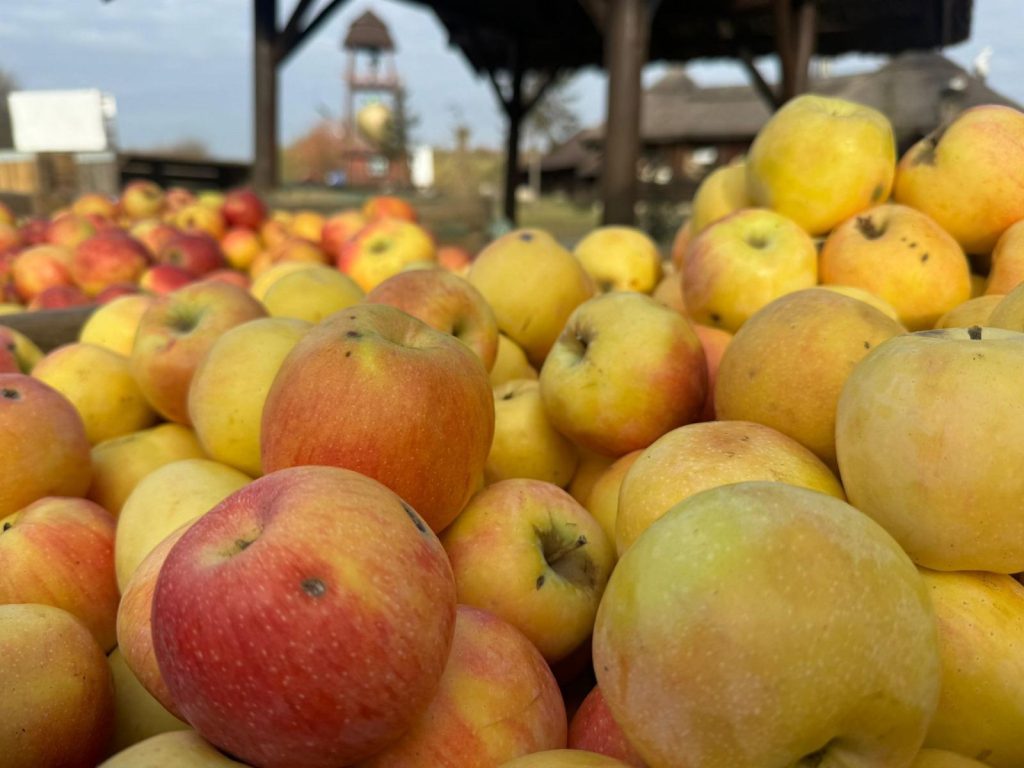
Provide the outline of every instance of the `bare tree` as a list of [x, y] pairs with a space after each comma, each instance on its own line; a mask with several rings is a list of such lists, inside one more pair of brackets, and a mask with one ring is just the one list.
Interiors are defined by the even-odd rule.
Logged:
[[577, 114], [576, 95], [571, 89], [572, 81], [571, 75], [566, 73], [557, 76], [556, 80], [550, 85], [524, 120], [524, 129], [528, 144], [538, 148], [544, 152], [550, 151], [556, 145], [566, 140], [579, 130], [580, 122]]

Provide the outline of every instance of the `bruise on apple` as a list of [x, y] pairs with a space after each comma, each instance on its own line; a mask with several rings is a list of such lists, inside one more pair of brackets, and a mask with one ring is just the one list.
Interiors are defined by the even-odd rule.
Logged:
[[306, 578], [301, 583], [301, 587], [304, 592], [311, 597], [316, 598], [322, 597], [328, 589], [322, 579], [316, 578]]

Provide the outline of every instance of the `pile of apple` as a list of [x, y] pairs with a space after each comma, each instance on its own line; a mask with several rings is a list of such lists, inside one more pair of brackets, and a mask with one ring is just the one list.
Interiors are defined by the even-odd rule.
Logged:
[[[1024, 763], [1024, 584], [1024, 389], [1024, 114], [1002, 107], [972, 108], [897, 159], [890, 124], [874, 110], [834, 99], [798, 97], [767, 122], [745, 160], [708, 177], [667, 262], [643, 232], [618, 226], [595, 229], [569, 251], [541, 229], [518, 229], [492, 242], [471, 261], [442, 253], [401, 207], [321, 218], [234, 218], [247, 193], [192, 207], [178, 242], [215, 214], [254, 244], [242, 259], [225, 233], [219, 249], [252, 283], [200, 273], [173, 290], [115, 296], [90, 315], [77, 342], [43, 354], [26, 338], [6, 328], [0, 335], [0, 538], [0, 766], [251, 766], [274, 768], [536, 768], [624, 766], [659, 768], [1020, 768]], [[110, 228], [81, 241], [71, 261], [71, 282], [93, 298], [128, 282], [92, 241], [135, 242]], [[14, 291], [25, 291], [25, 259], [39, 244], [13, 258]]]

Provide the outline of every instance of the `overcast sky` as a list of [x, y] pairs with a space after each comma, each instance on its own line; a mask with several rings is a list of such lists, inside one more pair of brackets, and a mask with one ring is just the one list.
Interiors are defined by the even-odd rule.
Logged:
[[[251, 155], [251, 0], [75, 0], [0, 0], [0, 67], [14, 74], [23, 89], [100, 88], [116, 97], [118, 133], [122, 147], [143, 148], [165, 145], [187, 138], [201, 139], [218, 157], [247, 158]], [[445, 31], [430, 11], [394, 0], [351, 0], [283, 67], [280, 85], [282, 138], [286, 142], [304, 133], [324, 110], [339, 115], [343, 100], [341, 39], [353, 19], [370, 7], [387, 23], [398, 48], [397, 67], [407, 86], [409, 111], [417, 117], [416, 141], [450, 146], [456, 119], [461, 116], [472, 128], [473, 143], [498, 146], [503, 134], [503, 118], [487, 80], [476, 77], [456, 49], [449, 48]], [[1024, 104], [1024, 0], [976, 0], [971, 40], [946, 51], [957, 62], [967, 66], [985, 46], [993, 47], [989, 85]], [[605, 81], [597, 71], [578, 74], [571, 87], [582, 123], [590, 124], [603, 119]], [[733, 63], [714, 62], [691, 65], [690, 72], [699, 83], [743, 82], [743, 72]], [[836, 72], [868, 68], [877, 62], [850, 57], [837, 61]], [[290, 10], [295, 0], [281, 0], [282, 14]], [[647, 79], [657, 76], [657, 65], [647, 71]]]

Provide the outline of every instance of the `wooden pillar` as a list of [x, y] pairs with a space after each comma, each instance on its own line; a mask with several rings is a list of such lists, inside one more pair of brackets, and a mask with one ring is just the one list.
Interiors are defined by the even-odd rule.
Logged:
[[604, 22], [604, 51], [605, 67], [608, 73], [608, 95], [604, 145], [603, 185], [603, 223], [632, 225], [635, 220], [635, 206], [638, 188], [637, 171], [640, 147], [640, 119], [642, 88], [641, 73], [648, 56], [649, 34], [649, 0], [610, 0]]
[[253, 8], [254, 18], [254, 42], [253, 75], [254, 155], [252, 183], [255, 188], [265, 191], [274, 187], [278, 180], [278, 111], [277, 88], [277, 0], [254, 0]]
[[798, 0], [795, 10], [793, 0], [774, 0], [775, 36], [781, 71], [781, 87], [778, 102], [784, 103], [798, 94], [806, 92], [808, 88], [809, 77], [808, 73], [810, 58], [813, 53], [816, 35], [817, 8], [815, 0]]
[[518, 175], [520, 133], [521, 123], [524, 115], [522, 90], [523, 74], [520, 58], [517, 54], [512, 74], [512, 86], [510, 98], [505, 104], [508, 123], [504, 188], [504, 215], [514, 226], [517, 219], [517, 210], [516, 191]]

